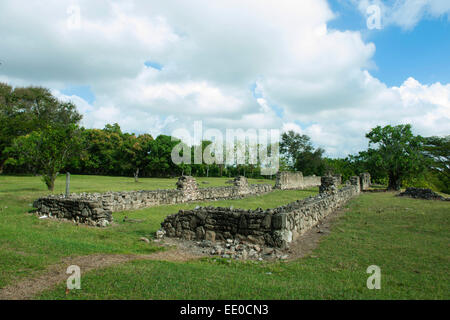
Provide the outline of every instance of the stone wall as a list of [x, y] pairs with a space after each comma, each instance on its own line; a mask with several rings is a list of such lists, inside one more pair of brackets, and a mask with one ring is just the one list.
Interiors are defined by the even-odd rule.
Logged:
[[436, 193], [430, 189], [424, 188], [420, 188], [408, 187], [405, 191], [399, 194], [398, 195], [398, 196], [402, 196], [420, 199], [431, 200], [439, 200], [450, 201], [450, 198], [446, 198]]
[[192, 201], [214, 200], [239, 198], [254, 195], [267, 193], [272, 191], [272, 186], [268, 184], [261, 184], [249, 185], [246, 177], [239, 177], [235, 178], [233, 186], [216, 187], [206, 188], [199, 188], [194, 178], [187, 176], [181, 176], [176, 184], [177, 189], [167, 190], [158, 190], [119, 192], [71, 194], [68, 199], [63, 195], [52, 195], [36, 200], [33, 204], [39, 215], [46, 215], [50, 217], [65, 219], [80, 223], [84, 223], [97, 226], [105, 226], [112, 222], [112, 212], [138, 209], [161, 205], [181, 203]]
[[112, 211], [104, 207], [101, 201], [77, 198], [66, 198], [62, 195], [58, 196], [50, 196], [36, 200], [33, 205], [36, 208], [38, 208], [37, 213], [42, 216], [47, 216], [51, 218], [70, 220], [76, 223], [81, 223], [95, 226], [104, 227], [110, 224], [113, 220], [112, 215]]
[[361, 173], [360, 176], [360, 183], [361, 191], [368, 190], [370, 188], [371, 182], [371, 178], [370, 174], [366, 172], [367, 173]]
[[301, 172], [278, 172], [276, 179], [275, 187], [274, 188], [283, 190], [294, 189], [303, 189], [318, 186], [322, 183], [320, 177], [314, 176], [305, 176], [305, 178]]
[[297, 201], [277, 208], [265, 210], [260, 209], [254, 210], [248, 210], [228, 208], [206, 207], [199, 207], [193, 210], [180, 210], [177, 214], [169, 215], [161, 225], [162, 229], [160, 234], [170, 237], [176, 237], [191, 240], [208, 240], [212, 241], [232, 239], [275, 247], [288, 247], [289, 243], [295, 240], [329, 214], [337, 209], [351, 198], [359, 194], [360, 190], [359, 177], [353, 177], [352, 184], [337, 190], [335, 183], [335, 178], [324, 179], [325, 186], [321, 187], [322, 192], [317, 196]]

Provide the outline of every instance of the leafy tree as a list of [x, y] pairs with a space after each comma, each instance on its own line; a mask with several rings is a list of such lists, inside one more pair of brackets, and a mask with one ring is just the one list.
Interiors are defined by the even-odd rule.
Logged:
[[149, 156], [151, 145], [153, 139], [151, 135], [147, 134], [139, 135], [137, 138], [134, 134], [132, 135], [126, 135], [124, 140], [123, 147], [123, 151], [125, 163], [124, 165], [130, 168], [133, 172], [135, 182], [138, 182], [139, 172], [147, 166], [150, 160]]
[[312, 152], [314, 148], [313, 147], [310, 141], [310, 137], [306, 135], [301, 135], [291, 130], [290, 131], [283, 133], [281, 137], [280, 148], [280, 153], [285, 159], [285, 160], [293, 169], [297, 160], [303, 152]]
[[66, 126], [47, 126], [46, 128], [38, 130], [26, 135], [16, 138], [13, 142], [12, 146], [8, 148], [8, 153], [14, 156], [7, 161], [20, 164], [26, 163], [34, 172], [42, 174], [43, 179], [49, 190], [53, 192], [55, 180], [58, 172], [66, 165], [71, 158], [79, 155], [80, 151], [80, 133], [79, 128], [74, 124]]
[[325, 163], [322, 158], [324, 150], [318, 147], [315, 151], [304, 151], [298, 155], [294, 166], [297, 171], [301, 171], [304, 176], [315, 175], [321, 176], [325, 174], [326, 168]]
[[152, 141], [150, 145], [149, 160], [147, 167], [147, 171], [148, 170], [152, 176], [169, 176], [174, 175], [180, 172], [180, 168], [172, 161], [171, 157], [172, 149], [179, 143], [176, 141], [172, 141], [172, 137], [165, 135], [159, 135], [156, 139]]
[[309, 136], [305, 135], [301, 135], [291, 130], [282, 134], [280, 145], [280, 152], [284, 159], [283, 162], [288, 164], [288, 166], [297, 171], [301, 171], [305, 175], [324, 175], [326, 168], [323, 158], [324, 150], [320, 148], [314, 149]]
[[425, 138], [424, 149], [423, 153], [426, 157], [430, 159], [430, 168], [432, 172], [434, 172], [440, 182], [441, 186], [440, 188], [443, 192], [450, 193], [450, 135], [444, 137], [436, 137], [436, 136]]
[[81, 119], [81, 115], [78, 113], [74, 104], [70, 102], [63, 102], [54, 97], [48, 89], [40, 87], [13, 88], [6, 84], [0, 82], [0, 170], [1, 172], [3, 165], [7, 158], [5, 151], [7, 147], [11, 146], [14, 139], [37, 130], [46, 130], [48, 125], [56, 124], [64, 126], [78, 123]]
[[369, 140], [369, 149], [363, 155], [366, 159], [368, 163], [372, 164], [377, 169], [385, 173], [388, 177], [388, 189], [393, 190], [399, 190], [403, 180], [410, 177], [422, 173], [426, 165], [426, 162], [422, 152], [423, 143], [424, 139], [420, 136], [413, 136], [411, 129], [411, 125], [407, 124], [405, 125], [391, 126], [389, 125], [384, 127], [378, 126], [365, 135]]

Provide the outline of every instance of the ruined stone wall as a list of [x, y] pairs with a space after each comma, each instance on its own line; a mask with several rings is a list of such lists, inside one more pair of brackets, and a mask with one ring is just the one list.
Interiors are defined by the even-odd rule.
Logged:
[[314, 176], [304, 176], [303, 179], [303, 188], [307, 188], [320, 186], [321, 184], [321, 178], [322, 177], [313, 175]]
[[446, 198], [438, 194], [430, 189], [424, 188], [420, 188], [408, 187], [405, 191], [397, 195], [400, 196], [409, 197], [413, 198], [431, 200], [437, 200], [450, 201], [450, 198]]
[[366, 172], [367, 173], [361, 173], [360, 176], [360, 183], [361, 191], [368, 190], [370, 188], [371, 182], [371, 178], [370, 174]]
[[277, 208], [265, 210], [260, 209], [254, 210], [248, 210], [228, 208], [200, 207], [193, 210], [181, 210], [176, 214], [168, 216], [161, 225], [163, 233], [169, 237], [176, 237], [191, 240], [207, 240], [211, 241], [233, 239], [276, 247], [286, 247], [299, 236], [316, 225], [319, 221], [338, 208], [351, 198], [360, 193], [359, 177], [354, 177], [352, 184], [338, 190], [334, 184], [335, 178], [330, 179], [323, 179], [327, 185], [322, 188], [323, 192], [316, 196], [294, 202]]
[[75, 222], [84, 223], [97, 226], [105, 226], [112, 222], [112, 212], [141, 209], [154, 206], [206, 200], [232, 199], [271, 192], [273, 187], [268, 184], [263, 184], [249, 185], [246, 177], [237, 177], [234, 181], [234, 186], [230, 186], [206, 188], [198, 188], [197, 183], [193, 177], [183, 176], [176, 183], [177, 189], [169, 190], [158, 190], [119, 192], [91, 193], [71, 194], [68, 199], [63, 195], [53, 195], [35, 200], [34, 205], [38, 214], [58, 218], [71, 220]]
[[38, 208], [38, 214], [42, 216], [47, 216], [53, 218], [69, 220], [77, 223], [81, 223], [95, 226], [104, 227], [108, 225], [112, 222], [112, 211], [104, 208], [101, 201], [94, 201], [83, 199], [77, 199], [65, 198], [62, 196], [49, 196], [49, 197], [37, 199], [32, 206]]
[[321, 182], [320, 177], [314, 176], [305, 176], [305, 178], [301, 172], [278, 172], [276, 179], [275, 188], [283, 190], [292, 189], [303, 189], [311, 187], [320, 186]]

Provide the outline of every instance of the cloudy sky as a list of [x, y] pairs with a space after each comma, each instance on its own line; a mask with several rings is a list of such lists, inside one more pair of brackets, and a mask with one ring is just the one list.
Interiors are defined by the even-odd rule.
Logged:
[[73, 100], [84, 116], [83, 126], [103, 128], [106, 123], [118, 122], [125, 131], [138, 133], [169, 134], [180, 127], [192, 130], [194, 121], [202, 120], [204, 127], [224, 130], [228, 128], [261, 128], [287, 130], [292, 129], [310, 136], [316, 146], [323, 147], [329, 156], [338, 157], [367, 148], [366, 132], [376, 125], [411, 123], [416, 133], [426, 135], [450, 135], [450, 1], [446, 0], [273, 0], [201, 0], [155, 1], [1, 0], [0, 5], [0, 81], [16, 86], [39, 85], [51, 88], [59, 98]]

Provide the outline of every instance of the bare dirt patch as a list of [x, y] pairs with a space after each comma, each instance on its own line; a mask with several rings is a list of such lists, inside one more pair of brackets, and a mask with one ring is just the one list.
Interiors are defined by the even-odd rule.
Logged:
[[0, 300], [20, 300], [31, 299], [44, 290], [49, 289], [66, 280], [70, 275], [66, 273], [67, 267], [74, 265], [79, 266], [82, 274], [91, 270], [103, 268], [135, 260], [150, 260], [169, 261], [182, 262], [198, 258], [201, 256], [181, 250], [165, 250], [146, 255], [118, 254], [120, 255], [104, 254], [98, 254], [83, 256], [64, 258], [59, 264], [48, 267], [46, 271], [38, 276], [24, 279], [0, 289]]

